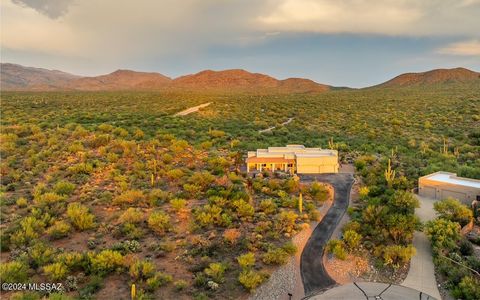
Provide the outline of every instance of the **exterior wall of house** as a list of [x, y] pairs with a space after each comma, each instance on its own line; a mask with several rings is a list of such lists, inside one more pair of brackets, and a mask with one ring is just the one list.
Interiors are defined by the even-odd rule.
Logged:
[[339, 166], [338, 161], [338, 157], [334, 156], [307, 157], [302, 157], [298, 156], [297, 159], [297, 173], [302, 174], [328, 173], [338, 173]]
[[[446, 198], [451, 197], [457, 199], [466, 205], [470, 206], [472, 202], [477, 199], [480, 195], [480, 189], [473, 186], [470, 186], [446, 182], [435, 180], [428, 177], [433, 174], [419, 178], [419, 195], [425, 197], [438, 200], [442, 200]], [[467, 180], [471, 181], [470, 179]]]
[[308, 174], [329, 173], [337, 173], [339, 169], [338, 156], [338, 152], [334, 150], [323, 150], [319, 148], [306, 148], [302, 145], [287, 145], [287, 147], [270, 147], [267, 149], [258, 149], [255, 151], [249, 151], [247, 155], [247, 172], [260, 171], [282, 171], [288, 173]]

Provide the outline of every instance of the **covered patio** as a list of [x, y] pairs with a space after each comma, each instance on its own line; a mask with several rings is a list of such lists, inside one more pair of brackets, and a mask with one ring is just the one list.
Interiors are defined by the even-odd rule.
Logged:
[[268, 171], [283, 171], [287, 173], [295, 172], [295, 159], [291, 159], [266, 157], [248, 157], [247, 160], [247, 172], [252, 172], [259, 171], [257, 172]]

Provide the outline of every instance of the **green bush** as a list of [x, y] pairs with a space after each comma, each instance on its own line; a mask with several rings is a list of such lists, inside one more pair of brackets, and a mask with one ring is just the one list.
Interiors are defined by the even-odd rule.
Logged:
[[270, 249], [262, 256], [262, 261], [267, 264], [271, 264], [282, 265], [287, 263], [289, 258], [289, 255], [284, 249], [280, 248], [272, 248], [274, 249]]
[[171, 226], [170, 221], [170, 217], [165, 213], [161, 211], [156, 211], [149, 215], [147, 222], [148, 222], [148, 226], [155, 232], [160, 235], [164, 235], [166, 231], [168, 231], [169, 230]]
[[76, 186], [68, 181], [63, 180], [58, 182], [54, 185], [54, 191], [56, 194], [63, 195], [69, 195], [74, 191]]
[[20, 223], [20, 228], [16, 231], [10, 236], [10, 241], [14, 244], [18, 246], [26, 245], [31, 243], [38, 238], [43, 231], [45, 224], [42, 220], [38, 220], [38, 219], [32, 216], [28, 216], [23, 219]]
[[361, 235], [356, 232], [352, 230], [348, 230], [343, 233], [343, 240], [344, 240], [346, 245], [350, 250], [354, 250], [358, 248], [360, 244], [362, 237]]
[[185, 199], [173, 198], [175, 199], [170, 200], [170, 204], [174, 210], [179, 211], [186, 207], [186, 203], [187, 203]]
[[113, 271], [118, 268], [122, 267], [124, 262], [124, 258], [120, 252], [111, 250], [104, 250], [97, 254], [89, 254], [91, 264], [92, 272], [95, 273], [102, 274], [107, 273]]
[[248, 203], [243, 200], [235, 200], [233, 203], [234, 207], [235, 206], [237, 214], [242, 218], [246, 219], [251, 218], [254, 214], [255, 211], [253, 207]]
[[67, 276], [68, 272], [69, 271], [67, 265], [66, 267], [63, 263], [57, 262], [44, 266], [43, 269], [45, 274], [53, 281], [57, 281], [62, 280]]
[[224, 274], [227, 268], [225, 264], [221, 263], [210, 263], [208, 267], [204, 269], [205, 274], [214, 280], [215, 282], [220, 283], [224, 281]]
[[55, 221], [55, 223], [50, 227], [46, 230], [46, 232], [51, 238], [56, 239], [62, 238], [68, 236], [71, 230], [71, 227], [67, 222], [63, 221]]
[[46, 206], [55, 204], [66, 200], [64, 196], [60, 195], [57, 194], [52, 192], [50, 192], [34, 197], [34, 203], [40, 206]]
[[132, 279], [135, 280], [142, 280], [147, 279], [151, 277], [155, 274], [155, 267], [153, 263], [149, 261], [143, 260], [142, 261], [138, 261], [132, 264], [129, 269], [129, 273]]
[[24, 263], [20, 261], [10, 261], [12, 262], [7, 262], [0, 264], [0, 281], [10, 283], [23, 283], [27, 281], [29, 277], [28, 270], [29, 270], [28, 266]]
[[460, 223], [461, 227], [467, 225], [473, 217], [473, 211], [456, 199], [452, 198], [448, 198], [434, 203], [434, 208], [437, 212], [440, 217], [448, 220], [454, 222]]
[[268, 276], [262, 273], [251, 270], [244, 270], [238, 275], [238, 280], [242, 285], [244, 287], [249, 291], [253, 291], [257, 287], [266, 279], [268, 278]]
[[333, 239], [329, 241], [328, 242], [326, 248], [327, 253], [332, 253], [336, 258], [341, 260], [345, 260], [347, 256], [347, 253], [345, 249], [345, 245], [343, 241], [337, 239]]
[[26, 198], [22, 197], [21, 197], [16, 200], [16, 204], [18, 207], [23, 208], [27, 206], [28, 204], [28, 200]]
[[140, 223], [144, 220], [144, 216], [143, 212], [139, 209], [130, 207], [121, 215], [119, 219], [120, 223], [131, 223], [133, 224]]
[[166, 191], [164, 191], [160, 189], [152, 189], [148, 195], [147, 197], [149, 202], [151, 206], [158, 206], [166, 202], [170, 197], [170, 193]]
[[94, 222], [95, 216], [89, 213], [89, 209], [85, 206], [79, 203], [70, 203], [67, 208], [67, 215], [75, 228], [79, 230], [88, 230], [96, 226]]
[[466, 276], [462, 278], [462, 279], [458, 285], [458, 286], [454, 287], [452, 291], [452, 295], [457, 299], [473, 300], [477, 300], [480, 299], [480, 280], [477, 279], [471, 276]]
[[167, 284], [168, 283], [172, 282], [173, 278], [171, 275], [160, 272], [156, 272], [154, 275], [146, 280], [147, 289], [151, 291], [153, 291], [157, 289], [157, 288]]
[[247, 253], [237, 257], [237, 261], [242, 269], [247, 269], [255, 265], [255, 254], [251, 252], [250, 252], [248, 253]]
[[185, 289], [188, 285], [188, 282], [184, 280], [178, 280], [174, 282], [174, 286], [176, 291], [181, 291]]
[[265, 199], [261, 201], [259, 205], [259, 209], [268, 215], [274, 214], [277, 210], [277, 206], [273, 200], [271, 199]]
[[281, 213], [277, 215], [277, 217], [276, 226], [280, 233], [286, 232], [287, 233], [291, 233], [296, 227], [296, 221], [298, 217], [296, 213], [292, 211], [282, 211]]
[[401, 264], [405, 264], [409, 262], [412, 256], [414, 256], [417, 250], [411, 245], [407, 246], [395, 245], [388, 245], [383, 250], [383, 256], [384, 264], [393, 266], [394, 268], [398, 268]]
[[141, 190], [128, 190], [114, 198], [113, 203], [116, 204], [120, 205], [129, 204], [138, 204], [145, 200], [145, 196]]

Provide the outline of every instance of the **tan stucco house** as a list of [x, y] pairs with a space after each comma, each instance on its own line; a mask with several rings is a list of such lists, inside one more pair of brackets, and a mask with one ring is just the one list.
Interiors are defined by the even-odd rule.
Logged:
[[307, 148], [303, 145], [288, 145], [285, 147], [269, 147], [266, 149], [258, 149], [255, 151], [249, 151], [246, 160], [247, 168], [247, 172], [277, 171], [281, 171], [289, 173], [306, 174], [331, 173], [338, 173], [339, 168], [338, 155], [338, 151], [334, 150], [329, 150], [318, 148]]
[[461, 177], [457, 177], [455, 173], [443, 172], [439, 172], [433, 173], [419, 178], [419, 195], [425, 197], [440, 200], [450, 197], [455, 198], [467, 205], [471, 205], [472, 201], [476, 200], [480, 200], [480, 180]]

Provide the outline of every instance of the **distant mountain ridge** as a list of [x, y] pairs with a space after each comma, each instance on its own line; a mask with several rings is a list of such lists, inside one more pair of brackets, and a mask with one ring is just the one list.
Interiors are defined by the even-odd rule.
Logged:
[[375, 87], [399, 87], [422, 86], [437, 85], [442, 84], [463, 83], [476, 82], [480, 83], [480, 73], [463, 68], [455, 68], [451, 69], [437, 69], [425, 72], [413, 73], [406, 73], [398, 76]]
[[1, 63], [0, 68], [0, 85], [2, 90], [46, 90], [53, 89], [59, 86], [67, 84], [70, 81], [81, 77], [75, 75], [56, 70], [49, 70], [41, 68], [25, 67], [17, 64], [5, 63]]
[[[48, 91], [52, 90], [71, 91], [110, 91], [133, 90], [192, 91], [247, 92], [290, 93], [313, 93], [322, 92], [338, 88], [318, 83], [308, 79], [300, 78], [290, 78], [282, 80], [263, 74], [250, 72], [240, 69], [234, 69], [218, 71], [206, 70], [193, 74], [186, 75], [173, 79], [156, 72], [140, 72], [129, 70], [118, 70], [106, 75], [83, 77], [55, 70], [50, 70], [39, 68], [26, 67], [16, 64], [0, 63], [1, 89], [5, 91], [11, 90], [26, 91]], [[388, 88], [438, 85], [458, 83], [480, 82], [480, 73], [463, 68], [437, 69], [426, 72], [416, 73], [406, 73], [373, 87]]]
[[[317, 83], [308, 79], [294, 78], [279, 80], [265, 74], [253, 73], [239, 69], [235, 69], [219, 71], [206, 70], [193, 74], [187, 75], [172, 79], [159, 73], [151, 72], [140, 72], [128, 70], [118, 70], [109, 74], [90, 77], [82, 77], [60, 72], [26, 67], [10, 64], [1, 64], [1, 71], [2, 82], [1, 86], [3, 90], [71, 90], [90, 91], [137, 90], [168, 90], [219, 91], [252, 92], [256, 91], [293, 93], [320, 92], [328, 90], [329, 86]], [[37, 70], [42, 70], [45, 80], [29, 80]], [[17, 75], [11, 79], [13, 74]]]

